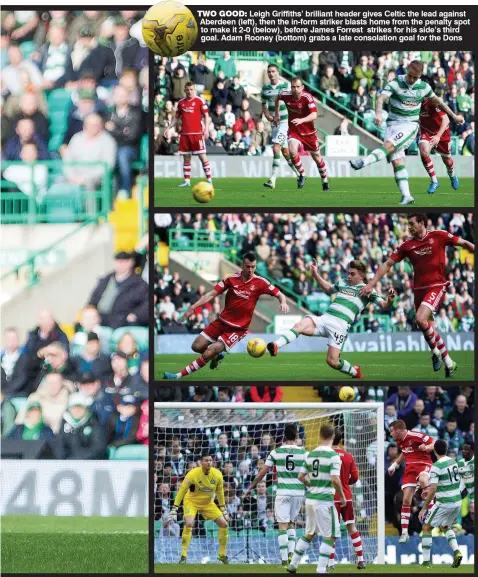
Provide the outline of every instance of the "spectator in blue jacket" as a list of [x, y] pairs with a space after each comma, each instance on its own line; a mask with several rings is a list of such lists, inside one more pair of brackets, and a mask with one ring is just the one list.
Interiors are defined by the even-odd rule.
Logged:
[[29, 118], [22, 118], [17, 123], [15, 129], [15, 135], [10, 138], [7, 142], [3, 154], [3, 159], [7, 161], [18, 161], [22, 160], [21, 155], [22, 148], [25, 143], [33, 143], [37, 146], [38, 160], [45, 160], [49, 158], [49, 156], [46, 142], [42, 138], [35, 134], [35, 128], [33, 120]]
[[23, 424], [15, 426], [9, 433], [8, 438], [19, 440], [39, 440], [52, 441], [54, 438], [54, 434], [50, 427], [46, 426], [43, 421], [41, 402], [35, 401], [26, 406], [26, 412]]
[[89, 409], [94, 413], [95, 413], [99, 421], [103, 426], [107, 424], [111, 415], [115, 412], [115, 408], [112, 396], [107, 394], [102, 390], [100, 381], [91, 373], [86, 373], [81, 375], [78, 382], [78, 387], [79, 391], [83, 396]]
[[395, 406], [399, 417], [401, 419], [413, 410], [416, 401], [418, 397], [408, 386], [402, 386], [404, 387], [399, 387], [398, 392], [390, 397], [385, 404], [387, 405], [391, 404]]

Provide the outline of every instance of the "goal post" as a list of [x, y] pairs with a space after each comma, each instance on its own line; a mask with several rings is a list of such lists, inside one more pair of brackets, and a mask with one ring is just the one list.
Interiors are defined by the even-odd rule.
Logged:
[[[262, 485], [261, 494], [253, 495], [252, 504], [242, 500], [242, 495], [257, 474], [270, 450], [281, 445], [286, 424], [291, 423], [298, 424], [300, 443], [309, 451], [318, 446], [318, 433], [322, 424], [331, 423], [342, 429], [344, 449], [353, 455], [359, 469], [360, 481], [351, 486], [357, 530], [361, 532], [365, 562], [383, 564], [385, 556], [384, 451], [384, 409], [382, 403], [154, 403], [154, 458], [155, 492], [154, 496], [155, 540], [155, 563], [177, 563], [180, 555], [183, 521], [180, 507], [177, 524], [169, 522], [167, 516], [181, 482], [188, 471], [198, 465], [200, 452], [207, 451], [213, 458], [213, 465], [223, 471], [226, 503], [230, 517], [228, 555], [232, 563], [279, 563], [278, 530], [273, 515], [274, 494], [277, 486], [274, 468], [266, 475], [266, 493]], [[218, 528], [212, 521], [204, 521], [198, 514], [188, 555], [189, 563], [206, 563], [215, 562], [218, 548], [217, 536]], [[341, 521], [341, 538], [337, 539], [336, 559], [338, 563], [356, 563], [355, 553], [345, 527]], [[315, 563], [318, 559], [319, 543], [316, 539], [305, 556], [304, 562]], [[303, 534], [305, 526], [305, 512], [303, 507], [296, 521], [296, 538]]]

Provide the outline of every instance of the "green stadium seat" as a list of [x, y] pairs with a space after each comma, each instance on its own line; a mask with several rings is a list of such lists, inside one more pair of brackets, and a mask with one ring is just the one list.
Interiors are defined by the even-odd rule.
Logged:
[[294, 286], [294, 282], [292, 279], [288, 278], [283, 278], [281, 279], [280, 280], [280, 285], [284, 285], [283, 286], [291, 291], [293, 291]]
[[457, 155], [458, 153], [459, 148], [458, 145], [459, 141], [459, 137], [457, 136], [452, 136], [451, 139], [451, 155]]
[[117, 448], [111, 460], [129, 460], [133, 461], [144, 460], [148, 460], [149, 456], [149, 447], [146, 445], [125, 445]]
[[132, 163], [133, 169], [140, 170], [146, 169], [148, 162], [148, 154], [149, 148], [148, 135], [146, 134], [142, 136], [140, 147], [140, 159]]
[[330, 304], [331, 300], [329, 296], [324, 293], [312, 293], [306, 297], [305, 302], [306, 302], [306, 306], [311, 312], [323, 314], [327, 309]]
[[116, 452], [116, 447], [109, 446], [107, 449], [107, 451], [108, 459], [110, 460], [114, 459], [114, 456]]
[[409, 155], [417, 155], [419, 150], [418, 149], [418, 144], [415, 139], [410, 145], [408, 148], [407, 153]]
[[26, 41], [21, 43], [20, 43], [19, 47], [20, 47], [22, 54], [24, 60], [27, 60], [33, 53], [36, 49], [36, 45], [34, 41]]
[[58, 88], [50, 92], [47, 97], [47, 104], [49, 116], [49, 125], [50, 139], [48, 145], [49, 151], [57, 151], [62, 142], [64, 135], [67, 129], [67, 122], [68, 114], [71, 103], [71, 93], [68, 89]]
[[10, 401], [13, 405], [15, 409], [17, 414], [23, 410], [21, 409], [24, 409], [26, 405], [27, 399], [26, 397], [14, 397], [10, 399]]
[[129, 327], [121, 327], [113, 331], [111, 338], [111, 350], [115, 350], [118, 343], [122, 336], [127, 333], [131, 334], [136, 342], [140, 351], [146, 351], [149, 347], [149, 329], [146, 327], [134, 326]]
[[40, 210], [44, 216], [44, 220], [51, 223], [72, 222], [76, 220], [78, 213], [82, 211], [82, 193], [79, 185], [58, 182], [50, 187], [47, 194], [43, 198]]
[[268, 271], [267, 270], [267, 266], [265, 262], [258, 262], [257, 265], [257, 272], [259, 276], [267, 276]]

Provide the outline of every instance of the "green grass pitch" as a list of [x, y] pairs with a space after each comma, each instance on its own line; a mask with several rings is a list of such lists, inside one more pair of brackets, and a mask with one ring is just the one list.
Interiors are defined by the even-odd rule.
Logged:
[[137, 518], [127, 517], [67, 517], [16, 515], [2, 517], [1, 536], [2, 540], [1, 555], [2, 573], [62, 573], [148, 573], [148, 517]]
[[[207, 366], [180, 381], [184, 383], [198, 381], [287, 381], [348, 380], [347, 376], [330, 368], [325, 361], [327, 353], [283, 353], [274, 358], [267, 354], [257, 359], [251, 357], [245, 353], [230, 354], [221, 362], [217, 370], [212, 370]], [[353, 364], [361, 365], [364, 380], [378, 380], [386, 382], [393, 380], [405, 380], [429, 382], [444, 380], [444, 368], [435, 373], [432, 368], [430, 354], [426, 352], [399, 352], [355, 353], [344, 353], [343, 357]], [[155, 356], [155, 379], [162, 380], [164, 371], [177, 373], [199, 356], [195, 354], [165, 354]], [[452, 358], [459, 364], [454, 380], [461, 381], [474, 381], [474, 351], [461, 351], [451, 353]]]
[[[280, 574], [289, 575], [286, 570], [279, 565], [269, 564], [230, 564], [226, 566], [216, 563], [210, 564], [159, 564], [155, 565], [155, 572], [169, 574], [187, 574], [191, 575], [202, 574]], [[454, 573], [474, 573], [474, 568], [472, 564], [466, 565], [462, 565], [457, 569], [453, 569], [447, 565], [433, 565], [432, 570], [423, 567], [419, 565], [367, 565], [366, 571], [358, 570], [355, 565], [346, 564], [348, 565], [336, 565], [336, 569], [334, 573], [380, 574], [426, 574], [430, 575]], [[312, 574], [316, 572], [316, 564], [309, 564], [298, 567], [297, 575], [308, 573]]]
[[[192, 196], [191, 188], [177, 188], [183, 180], [170, 178], [155, 179], [155, 207], [163, 208], [176, 207], [195, 208], [240, 207], [245, 208], [268, 207], [386, 207], [399, 208], [400, 194], [396, 186], [393, 176], [383, 178], [352, 177], [348, 178], [330, 178], [330, 192], [323, 192], [319, 178], [308, 178], [302, 191], [297, 189], [296, 180], [292, 178], [278, 178], [275, 190], [267, 189], [262, 185], [268, 178], [214, 178], [215, 197], [207, 204], [198, 204]], [[473, 178], [461, 178], [459, 190], [455, 191], [451, 188], [448, 177], [440, 177], [440, 189], [433, 195], [427, 194], [429, 178], [410, 178], [410, 188], [415, 200], [414, 207], [474, 207], [474, 189]], [[193, 184], [202, 179], [192, 179]]]

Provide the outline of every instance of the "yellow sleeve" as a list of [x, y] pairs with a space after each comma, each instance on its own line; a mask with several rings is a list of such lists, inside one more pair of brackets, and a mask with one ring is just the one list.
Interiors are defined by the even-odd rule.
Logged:
[[218, 471], [218, 478], [216, 486], [216, 494], [218, 501], [220, 507], [221, 507], [225, 506], [224, 487], [222, 472]]
[[174, 502], [174, 506], [179, 507], [180, 506], [187, 492], [193, 481], [191, 473], [193, 472], [191, 470], [186, 476], [182, 483], [176, 496]]

